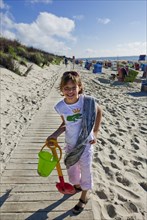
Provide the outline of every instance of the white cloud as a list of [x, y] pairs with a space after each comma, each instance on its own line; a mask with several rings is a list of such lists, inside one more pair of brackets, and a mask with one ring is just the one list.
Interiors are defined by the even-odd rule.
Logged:
[[89, 56], [93, 56], [94, 57], [97, 53], [97, 51], [89, 48], [88, 47], [85, 51], [85, 53]]
[[6, 14], [2, 13], [0, 13], [1, 23], [1, 29], [9, 29], [13, 28], [14, 24], [12, 20], [8, 17], [7, 12]]
[[134, 50], [134, 49], [137, 50], [144, 49], [145, 51], [147, 42], [132, 42], [128, 43], [125, 43], [117, 45], [117, 48], [123, 49], [121, 48], [128, 48], [130, 51], [131, 49]]
[[34, 3], [46, 3], [44, 4], [52, 3], [52, 0], [32, 0], [29, 2]]
[[29, 24], [27, 23], [16, 23], [11, 19], [9, 18], [7, 14], [2, 14], [2, 26], [1, 24], [2, 36], [9, 38], [17, 38], [21, 43], [41, 49], [50, 52], [55, 53], [59, 52], [65, 54], [65, 52], [70, 50], [70, 49], [67, 45], [66, 47], [67, 42], [71, 42], [71, 43], [76, 41], [76, 39], [72, 34], [73, 29], [74, 31], [75, 25], [74, 21], [65, 17], [57, 17], [56, 15], [44, 12], [41, 12], [35, 21]]
[[78, 53], [80, 54], [74, 54], [78, 57], [110, 57], [129, 56], [133, 56], [143, 54], [147, 54], [147, 49], [146, 51], [147, 46], [147, 42], [131, 42], [127, 43], [123, 43], [118, 45], [114, 45], [113, 47], [106, 49], [101, 48], [103, 47], [99, 47], [94, 49], [88, 48], [84, 51], [79, 50]]
[[3, 9], [9, 9], [9, 7], [6, 3], [5, 4], [3, 0], [0, 0], [0, 8]]
[[98, 23], [104, 24], [108, 24], [111, 20], [108, 18], [99, 18], [97, 19]]
[[84, 15], [75, 15], [74, 14], [73, 19], [78, 20], [83, 20], [84, 19]]
[[117, 54], [122, 55], [126, 55], [126, 53], [129, 57], [129, 55], [133, 55], [146, 54], [147, 52], [146, 47], [147, 49], [147, 42], [130, 42], [128, 43], [124, 43], [117, 45], [116, 50]]
[[2, 34], [2, 36], [4, 36], [9, 39], [13, 40], [17, 38], [16, 37], [15, 33], [12, 32], [8, 30], [4, 30]]
[[58, 17], [54, 15], [49, 13], [43, 12], [42, 14], [41, 12], [36, 21], [37, 26], [44, 32], [49, 35], [54, 36], [52, 35], [57, 36], [65, 38], [73, 39], [72, 35], [71, 37], [71, 32], [74, 30], [75, 26], [74, 22], [71, 20], [67, 18], [63, 17]]

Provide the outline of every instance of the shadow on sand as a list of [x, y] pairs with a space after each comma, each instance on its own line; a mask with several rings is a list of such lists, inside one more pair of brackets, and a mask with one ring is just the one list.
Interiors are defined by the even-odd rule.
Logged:
[[[37, 210], [37, 211], [27, 218], [24, 220], [45, 220], [49, 218], [49, 216], [47, 216], [49, 212], [50, 212], [57, 207], [62, 203], [72, 196], [73, 195], [64, 195], [61, 199], [55, 202], [47, 207], [46, 208]], [[74, 216], [73, 212], [72, 214], [72, 210], [73, 209], [69, 210], [62, 214], [52, 219], [55, 220], [59, 220], [63, 219], [68, 216]], [[58, 215], [58, 212], [57, 213]]]
[[147, 96], [147, 92], [130, 92], [126, 94], [133, 96], [134, 97], [143, 97]]

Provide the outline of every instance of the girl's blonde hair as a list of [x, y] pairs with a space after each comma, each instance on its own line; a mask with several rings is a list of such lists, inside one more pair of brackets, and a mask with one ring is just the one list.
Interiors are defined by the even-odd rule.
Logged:
[[68, 82], [69, 81], [71, 81], [78, 86], [79, 86], [80, 89], [79, 94], [82, 94], [83, 92], [83, 86], [80, 75], [75, 71], [67, 71], [65, 72], [64, 72], [61, 78], [61, 83], [60, 81], [59, 88], [60, 92], [62, 92], [63, 88]]

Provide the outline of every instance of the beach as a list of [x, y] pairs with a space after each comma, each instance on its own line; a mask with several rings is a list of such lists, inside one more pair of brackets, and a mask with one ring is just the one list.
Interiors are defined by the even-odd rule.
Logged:
[[[141, 93], [141, 82], [127, 83], [120, 83], [110, 80], [111, 73], [114, 73], [109, 69], [103, 69], [101, 74], [95, 74], [76, 64], [73, 69], [80, 73], [83, 81], [85, 94], [94, 96], [97, 102], [102, 106], [103, 112], [103, 116], [102, 123], [97, 142], [94, 146], [93, 165], [94, 188], [90, 194], [92, 201], [94, 215], [96, 220], [107, 220], [111, 219], [120, 220], [146, 220], [147, 216], [146, 203], [147, 205], [146, 197], [147, 185], [146, 181], [147, 161], [146, 154], [147, 128], [146, 119], [147, 97], [145, 93]], [[41, 68], [34, 64], [32, 69], [26, 77], [19, 76], [12, 72], [1, 67], [1, 135], [2, 139], [1, 150], [1, 173], [3, 171], [10, 158], [13, 151], [30, 124], [32, 119], [41, 106], [43, 102], [48, 95], [56, 80], [64, 71], [72, 69], [72, 64], [68, 64], [67, 69], [64, 64], [58, 65], [51, 65], [48, 67]], [[142, 75], [141, 71], [138, 77], [139, 80]], [[24, 66], [21, 71], [26, 71], [27, 67], [23, 70]]]
[[21, 73], [25, 73], [29, 66], [33, 65], [32, 69], [26, 77], [20, 76], [6, 69], [1, 67], [1, 148], [0, 152], [1, 160], [1, 173], [5, 165], [9, 160], [10, 156], [17, 144], [20, 140], [27, 128], [29, 126], [34, 115], [38, 111], [42, 104], [44, 100], [47, 96], [59, 75], [58, 70], [62, 70], [62, 66], [54, 65], [50, 64], [50, 66], [42, 69], [38, 66], [34, 64], [28, 63], [27, 66], [28, 67], [20, 66]]
[[[98, 84], [88, 80], [90, 76], [84, 75], [83, 80], [85, 81], [86, 93], [97, 98], [103, 109], [103, 117], [101, 129], [97, 143], [94, 148], [93, 170], [94, 172], [94, 187], [92, 195], [91, 193], [95, 216], [96, 219], [134, 219], [138, 220], [142, 219], [146, 219], [146, 204], [147, 206], [146, 193], [147, 189], [146, 176], [147, 167], [146, 166], [147, 160], [146, 156], [147, 148], [146, 142], [147, 128], [146, 119], [147, 97], [141, 96], [137, 98], [137, 94], [140, 94], [140, 83], [134, 83], [130, 86], [122, 85], [111, 86], [110, 84]], [[102, 76], [98, 76], [101, 78], [107, 78], [107, 73]]]

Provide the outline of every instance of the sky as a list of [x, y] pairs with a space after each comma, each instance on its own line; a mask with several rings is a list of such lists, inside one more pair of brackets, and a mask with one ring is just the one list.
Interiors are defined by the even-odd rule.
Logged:
[[75, 56], [76, 58], [105, 57], [134, 56], [138, 56], [141, 54], [147, 54], [147, 27], [146, 20], [147, 0], [98, 0], [20, 0], [0, 0], [1, 36], [11, 39], [16, 39], [25, 45], [30, 46], [55, 54], [70, 57]]

